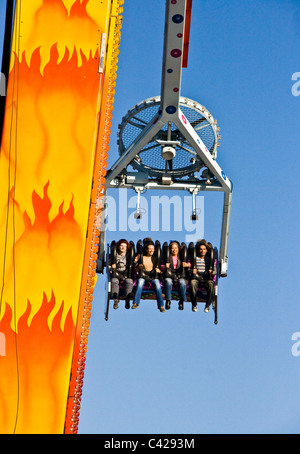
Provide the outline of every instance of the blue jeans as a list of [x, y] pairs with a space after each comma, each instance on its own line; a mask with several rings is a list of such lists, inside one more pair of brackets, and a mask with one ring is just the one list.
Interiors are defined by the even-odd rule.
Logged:
[[[164, 302], [163, 299], [161, 286], [160, 281], [159, 279], [152, 279], [151, 283], [155, 290], [158, 307], [160, 307], [164, 306]], [[134, 298], [133, 303], [139, 306], [142, 293], [143, 287], [145, 283], [145, 279], [139, 277], [138, 281], [136, 291]]]
[[[180, 278], [178, 281], [178, 288], [180, 300], [181, 300], [184, 302], [186, 299], [186, 283], [185, 279]], [[174, 281], [170, 278], [166, 278], [164, 282], [165, 294], [166, 301], [167, 300], [171, 300], [171, 293], [173, 282]]]

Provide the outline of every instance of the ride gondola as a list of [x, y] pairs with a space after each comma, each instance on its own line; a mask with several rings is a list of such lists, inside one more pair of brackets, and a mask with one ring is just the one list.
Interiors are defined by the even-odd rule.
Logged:
[[[131, 247], [127, 252], [128, 268], [133, 279], [133, 290], [130, 296], [130, 300], [133, 300], [135, 293], [139, 277], [144, 277], [142, 268], [138, 266], [143, 264], [143, 255], [146, 242], [138, 239], [136, 246], [130, 241]], [[189, 280], [191, 276], [191, 269], [195, 266], [197, 245], [198, 241], [195, 245], [192, 241], [187, 247], [184, 242], [180, 244], [180, 258], [183, 262], [187, 262], [191, 265], [183, 271], [182, 276], [186, 281], [187, 292], [186, 302], [191, 302], [189, 284]], [[115, 276], [115, 272], [111, 266], [116, 263], [116, 242], [114, 240], [107, 248], [107, 259], [106, 270], [108, 282], [105, 315], [105, 320], [108, 321], [110, 305], [114, 299], [111, 290], [111, 279]], [[162, 248], [159, 241], [155, 240], [155, 255], [158, 267], [161, 268], [162, 264], [170, 263], [170, 243], [164, 242]], [[141, 299], [143, 300], [156, 301], [156, 295], [149, 280], [144, 283]], [[213, 277], [214, 287], [214, 294], [212, 304], [215, 316], [214, 323], [218, 324], [217, 309], [218, 283], [219, 272]], [[211, 243], [207, 243], [209, 247], [208, 251], [210, 263], [210, 268], [217, 267], [218, 259], [218, 251], [216, 247], [213, 247]], [[206, 303], [207, 290], [204, 286], [200, 286], [197, 291], [196, 299], [198, 303]], [[179, 301], [178, 282], [175, 282], [172, 287], [171, 298], [174, 301]], [[161, 284], [163, 297], [165, 300], [165, 294], [164, 279], [169, 276], [167, 271], [164, 275], [162, 271], [161, 276], [156, 273], [155, 278], [161, 278]], [[125, 301], [125, 293], [124, 280], [120, 279], [120, 283], [119, 300]], [[134, 258], [138, 256], [138, 260], [135, 264]]]
[[[119, 127], [118, 139], [119, 157], [107, 172], [105, 190], [123, 188], [133, 189], [137, 194], [137, 207], [135, 219], [140, 219], [140, 195], [148, 190], [159, 190], [165, 192], [169, 190], [186, 191], [192, 196], [192, 221], [197, 222], [196, 197], [200, 192], [224, 192], [224, 197], [220, 247], [219, 250], [208, 243], [211, 266], [216, 266], [217, 272], [214, 278], [214, 295], [212, 304], [215, 312], [215, 323], [217, 323], [217, 310], [218, 278], [227, 276], [228, 266], [228, 246], [233, 184], [216, 160], [221, 138], [217, 121], [206, 107], [198, 102], [180, 95], [182, 68], [187, 66], [192, 4], [192, 0], [166, 0], [166, 5], [161, 94], [139, 102], [125, 114]], [[106, 243], [104, 230], [101, 234], [97, 268], [97, 272], [103, 272], [105, 263], [105, 247]], [[190, 243], [184, 250], [191, 264], [195, 264], [196, 244]], [[197, 291], [197, 302], [205, 302], [206, 290], [200, 286]], [[153, 289], [144, 288], [142, 298], [155, 299]], [[172, 299], [179, 300], [177, 288], [172, 288]], [[159, 252], [162, 257], [168, 249], [163, 245]], [[108, 315], [109, 297], [107, 302], [106, 319]], [[138, 242], [135, 249], [139, 249], [142, 243]], [[108, 246], [107, 255], [111, 253], [111, 246]], [[190, 300], [188, 284], [187, 300]]]

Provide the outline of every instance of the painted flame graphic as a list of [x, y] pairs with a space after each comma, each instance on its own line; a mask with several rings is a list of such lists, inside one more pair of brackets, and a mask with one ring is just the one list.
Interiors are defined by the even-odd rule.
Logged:
[[[99, 232], [97, 202], [103, 195], [116, 73], [116, 66], [121, 24], [122, 0], [18, 0], [16, 4], [13, 40], [0, 159], [0, 252], [0, 274], [3, 278], [0, 303], [0, 331], [6, 338], [6, 356], [0, 356], [0, 433], [77, 433], [93, 288], [95, 284], [95, 270]], [[104, 73], [98, 73], [102, 33], [107, 36]]]
[[[17, 406], [21, 409], [26, 408], [26, 412], [20, 411], [18, 418], [18, 424], [19, 430], [25, 429], [27, 433], [44, 433], [45, 429], [53, 434], [59, 432], [64, 424], [64, 414], [61, 410], [61, 401], [65, 400], [65, 395], [68, 390], [68, 381], [65, 376], [65, 363], [70, 361], [71, 347], [69, 340], [74, 334], [75, 328], [72, 317], [71, 312], [68, 313], [63, 332], [60, 327], [63, 306], [53, 319], [51, 329], [49, 327], [48, 318], [55, 305], [55, 297], [53, 294], [49, 302], [44, 294], [43, 302], [39, 312], [34, 316], [30, 324], [29, 319], [31, 315], [31, 305], [29, 301], [26, 312], [18, 319], [18, 334], [11, 327], [13, 315], [12, 311], [8, 305], [1, 323], [1, 328], [6, 334], [6, 342], [7, 346], [6, 357], [8, 362], [5, 366], [5, 374], [0, 373], [0, 389], [5, 390], [6, 396], [1, 399], [0, 427], [2, 433], [9, 433], [15, 424]], [[18, 362], [17, 366], [20, 372], [21, 381], [19, 380], [16, 371], [16, 363], [8, 360], [16, 356], [16, 348], [18, 352]], [[49, 412], [45, 421], [45, 408]], [[37, 414], [44, 417], [37, 418]]]

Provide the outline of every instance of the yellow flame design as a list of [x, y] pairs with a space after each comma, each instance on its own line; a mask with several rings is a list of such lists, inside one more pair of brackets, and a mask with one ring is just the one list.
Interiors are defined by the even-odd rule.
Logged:
[[[82, 382], [93, 289], [95, 282], [95, 264], [98, 236], [96, 201], [103, 193], [115, 80], [116, 65], [121, 24], [122, 0], [17, 0], [3, 134], [0, 158], [0, 249], [3, 253], [0, 263], [0, 274], [3, 278], [0, 305], [0, 331], [6, 335], [8, 342], [7, 355], [1, 358], [0, 398], [1, 430], [5, 433], [56, 433], [77, 431]], [[101, 38], [104, 32], [107, 36], [106, 60], [103, 74], [98, 73]], [[49, 380], [41, 370], [50, 371], [54, 381]]]

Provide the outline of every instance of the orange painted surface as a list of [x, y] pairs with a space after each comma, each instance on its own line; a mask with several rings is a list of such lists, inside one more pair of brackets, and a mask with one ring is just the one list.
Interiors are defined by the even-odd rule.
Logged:
[[[121, 9], [118, 0], [24, 0], [16, 2], [15, 21], [0, 160], [0, 292], [0, 333], [5, 339], [5, 356], [0, 356], [0, 433], [73, 433], [77, 431], [80, 401], [90, 313], [95, 276], [95, 265], [99, 227], [96, 223], [96, 202], [103, 193], [113, 95], [114, 62], [116, 55], [114, 37], [120, 24], [119, 15]], [[106, 60], [103, 73], [98, 72], [101, 39], [104, 32], [107, 36]]]

